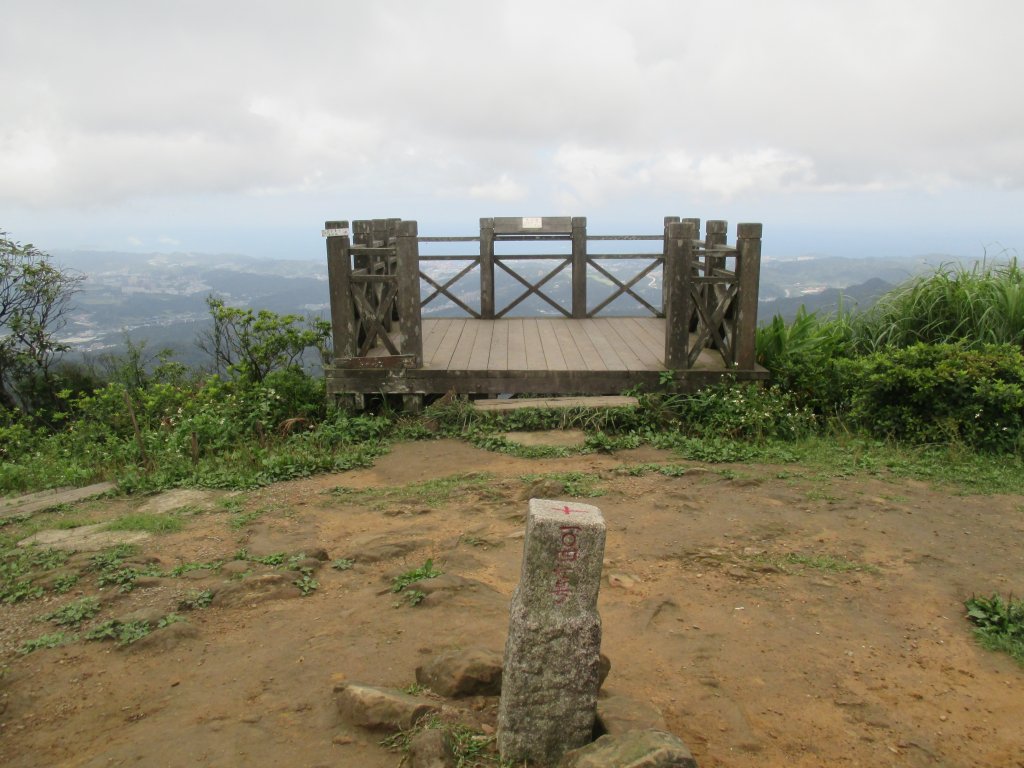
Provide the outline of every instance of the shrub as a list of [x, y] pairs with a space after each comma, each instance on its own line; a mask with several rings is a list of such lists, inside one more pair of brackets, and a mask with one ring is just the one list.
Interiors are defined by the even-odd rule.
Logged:
[[920, 344], [904, 349], [890, 349], [844, 364], [852, 388], [851, 417], [854, 423], [877, 436], [919, 443], [959, 442], [974, 447], [995, 451], [1013, 451], [1021, 449], [1024, 426], [1024, 355], [1011, 345], [987, 345], [977, 349], [947, 344], [933, 345]]
[[843, 403], [843, 383], [836, 367], [836, 361], [850, 357], [853, 351], [851, 319], [845, 315], [821, 318], [801, 307], [792, 323], [787, 325], [781, 316], [776, 315], [769, 325], [759, 328], [757, 334], [757, 361], [770, 371], [773, 384], [796, 398], [796, 402], [809, 407], [820, 414], [834, 413]]

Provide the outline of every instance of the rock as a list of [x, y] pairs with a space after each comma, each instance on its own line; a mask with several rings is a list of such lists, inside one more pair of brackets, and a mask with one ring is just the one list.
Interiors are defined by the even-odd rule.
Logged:
[[218, 497], [222, 495], [213, 492], [194, 489], [175, 489], [160, 493], [149, 499], [138, 508], [137, 512], [141, 514], [165, 514], [186, 507], [190, 507], [202, 511], [209, 511], [215, 509]]
[[527, 487], [519, 497], [523, 500], [528, 500], [536, 498], [556, 498], [564, 494], [565, 490], [564, 483], [550, 478], [543, 478], [534, 482]]
[[161, 628], [156, 628], [151, 633], [127, 646], [127, 650], [131, 652], [150, 651], [164, 652], [174, 648], [186, 641], [193, 640], [199, 637], [199, 630], [187, 621], [178, 621]]
[[356, 538], [352, 541], [346, 553], [346, 557], [360, 564], [374, 563], [397, 558], [410, 553], [430, 543], [424, 539], [393, 540], [383, 535], [373, 535]]
[[370, 730], [396, 732], [410, 729], [424, 716], [437, 713], [440, 709], [439, 705], [423, 697], [409, 695], [397, 690], [380, 688], [353, 683], [340, 683], [333, 688], [337, 707], [343, 719], [353, 725]]
[[[510, 442], [527, 447], [576, 447], [585, 444], [587, 437], [586, 433], [577, 429], [558, 429], [556, 430], [524, 431], [505, 432], [502, 436]], [[556, 496], [562, 494], [565, 489], [561, 488], [554, 494], [546, 494]]]
[[611, 663], [609, 658], [603, 653], [599, 653], [598, 666], [598, 685], [599, 689], [603, 685], [609, 674], [611, 669]]
[[214, 594], [211, 604], [217, 607], [241, 607], [276, 599], [292, 598], [301, 596], [301, 591], [291, 583], [292, 577], [279, 571], [249, 576], [239, 581], [225, 582], [213, 589]]
[[587, 745], [566, 753], [557, 768], [697, 768], [697, 764], [689, 750], [679, 738], [667, 732], [658, 730], [628, 731], [620, 736], [605, 735]]
[[427, 729], [416, 734], [411, 740], [409, 745], [408, 762], [409, 768], [455, 768], [456, 762], [450, 738], [446, 731], [438, 729]]
[[27, 546], [34, 545], [67, 551], [94, 552], [104, 550], [122, 544], [136, 544], [150, 539], [153, 535], [144, 531], [106, 531], [108, 523], [100, 523], [92, 525], [82, 526], [71, 529], [43, 530], [18, 542], [18, 546]]
[[445, 573], [438, 577], [414, 582], [407, 586], [406, 590], [423, 592], [426, 596], [419, 608], [430, 608], [445, 603], [456, 606], [486, 608], [492, 605], [504, 604], [506, 599], [490, 586], [482, 582], [450, 573]]
[[462, 650], [455, 650], [442, 653], [416, 669], [417, 682], [428, 687], [436, 693], [447, 698], [457, 698], [478, 695], [499, 695], [501, 690], [502, 667], [503, 661], [501, 654], [485, 648], [473, 647]]
[[502, 759], [511, 763], [531, 762], [552, 766], [566, 750], [584, 745], [592, 738], [598, 689], [601, 621], [596, 608], [604, 557], [605, 525], [599, 508], [575, 502], [530, 499], [520, 581], [512, 597], [498, 721], [498, 744]]
[[640, 625], [646, 630], [652, 629], [671, 618], [677, 618], [680, 611], [678, 604], [671, 596], [661, 595], [649, 598], [641, 604], [638, 620]]
[[597, 709], [598, 732], [614, 736], [635, 730], [667, 730], [667, 725], [661, 712], [651, 703], [613, 694], [598, 700]]
[[622, 573], [610, 573], [607, 578], [608, 584], [612, 587], [617, 587], [628, 591], [633, 589], [636, 583], [635, 577]]

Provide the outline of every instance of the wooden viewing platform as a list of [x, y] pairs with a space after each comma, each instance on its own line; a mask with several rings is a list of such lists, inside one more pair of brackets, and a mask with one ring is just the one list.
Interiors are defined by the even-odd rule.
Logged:
[[[692, 389], [715, 381], [727, 374], [739, 379], [765, 379], [768, 373], [754, 363], [761, 225], [740, 224], [735, 245], [726, 244], [726, 222], [709, 220], [703, 240], [698, 219], [665, 218], [663, 235], [587, 236], [584, 217], [482, 219], [480, 237], [419, 237], [416, 222], [387, 219], [353, 222], [329, 221], [326, 227], [335, 362], [326, 368], [328, 393], [358, 406], [364, 394], [402, 394], [408, 407], [418, 407], [424, 396], [451, 392], [470, 395], [522, 393], [608, 395], [640, 385]], [[547, 243], [568, 241], [570, 254], [496, 253], [496, 241]], [[588, 252], [588, 242], [633, 243], [658, 240], [660, 253]], [[420, 255], [421, 243], [479, 243], [479, 255]], [[548, 292], [562, 275], [571, 275], [571, 301], [560, 301]], [[423, 318], [423, 308], [440, 300], [462, 316]], [[550, 314], [543, 316], [512, 317], [531, 297]], [[619, 298], [631, 302], [635, 316], [605, 316]], [[637, 285], [660, 276], [662, 288], [655, 301]], [[519, 294], [495, 292], [495, 273], [516, 286]], [[596, 279], [608, 287], [600, 300], [588, 296], [588, 283]], [[630, 277], [619, 277], [611, 262], [639, 264]], [[455, 287], [468, 276], [479, 289], [471, 299]], [[515, 269], [516, 262], [533, 262], [534, 274], [526, 276]], [[450, 267], [444, 279], [428, 268], [432, 261]]]

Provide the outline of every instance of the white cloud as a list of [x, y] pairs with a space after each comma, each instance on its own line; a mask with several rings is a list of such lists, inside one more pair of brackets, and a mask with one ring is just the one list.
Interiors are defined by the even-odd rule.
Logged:
[[1024, 80], [1024, 58], [1017, 52], [1024, 4], [990, 0], [868, 0], [828, 3], [812, 0], [663, 0], [538, 2], [533, 0], [360, 3], [313, 0], [291, 4], [233, 0], [181, 0], [170, 6], [115, 0], [76, 5], [52, 0], [10, 0], [0, 32], [0, 90], [6, 97], [0, 124], [0, 203], [8, 207], [136, 214], [147, 201], [214, 199], [242, 206], [266, 199], [292, 211], [309, 198], [356, 206], [376, 201], [413, 208], [437, 200], [581, 209], [630, 198], [773, 202], [780, 196], [811, 193], [881, 195], [909, 190], [939, 196], [963, 187], [1017, 194], [1024, 188], [1024, 100], [1011, 97], [1013, 84]]
[[516, 202], [527, 198], [528, 191], [526, 187], [512, 179], [508, 174], [503, 174], [497, 179], [492, 181], [470, 186], [468, 193], [469, 197], [483, 200], [503, 202]]

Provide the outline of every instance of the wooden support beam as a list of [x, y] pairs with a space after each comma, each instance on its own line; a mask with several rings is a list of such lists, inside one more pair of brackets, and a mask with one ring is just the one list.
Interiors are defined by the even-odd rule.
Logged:
[[[351, 267], [350, 242], [347, 234], [327, 237], [327, 256], [331, 312], [333, 356], [337, 358], [345, 358], [354, 356], [356, 348], [357, 334], [354, 305], [350, 290]], [[327, 221], [324, 226], [326, 230], [338, 229], [343, 230], [348, 228], [348, 221]]]
[[566, 397], [494, 399], [478, 400], [473, 403], [474, 410], [486, 412], [500, 412], [532, 408], [557, 409], [582, 408], [600, 409], [615, 408], [638, 408], [639, 402], [638, 398], [627, 396], [570, 396]]
[[420, 301], [419, 261], [417, 231], [417, 221], [402, 221], [398, 227], [397, 245], [398, 307], [400, 341], [400, 354], [411, 356], [414, 368], [422, 365], [423, 355], [422, 323]]
[[572, 265], [572, 298], [571, 317], [578, 319], [587, 318], [587, 238], [586, 234], [587, 222], [586, 217], [573, 217], [571, 221]]
[[737, 228], [737, 272], [738, 290], [734, 348], [736, 352], [735, 364], [739, 369], [753, 369], [756, 361], [756, 335], [762, 232], [762, 225], [758, 223], [740, 223]]
[[665, 261], [667, 300], [665, 354], [665, 368], [671, 370], [681, 370], [689, 367], [688, 359], [690, 320], [693, 311], [690, 287], [693, 268], [693, 242], [699, 234], [699, 219], [685, 219], [680, 222], [669, 222], [666, 234], [666, 257]]
[[480, 316], [484, 319], [494, 319], [495, 313], [494, 258], [494, 218], [480, 218]]

